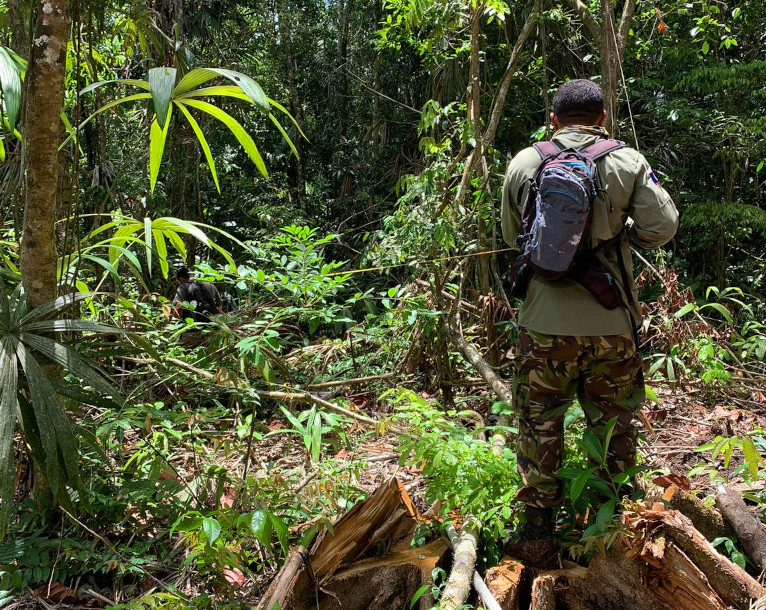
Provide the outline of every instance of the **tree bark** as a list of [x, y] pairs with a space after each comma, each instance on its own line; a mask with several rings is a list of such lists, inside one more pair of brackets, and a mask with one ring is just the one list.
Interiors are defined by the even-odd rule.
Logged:
[[[283, 27], [282, 32], [282, 39], [285, 55], [286, 73], [290, 95], [290, 104], [292, 114], [298, 124], [302, 128], [304, 124], [303, 110], [297, 84], [297, 62], [293, 50], [292, 38], [294, 22], [284, 12], [280, 12], [280, 23]], [[294, 143], [297, 153], [295, 161], [296, 166], [295, 184], [296, 194], [301, 211], [306, 212], [306, 195], [305, 174], [303, 160], [303, 140], [300, 134], [296, 132]]]
[[26, 102], [26, 123], [24, 152], [25, 182], [25, 205], [20, 262], [22, 280], [30, 307], [36, 307], [56, 296], [56, 283], [57, 257], [54, 228], [58, 196], [59, 165], [58, 160], [58, 148], [60, 141], [60, 114], [63, 107], [66, 66], [66, 55], [69, 33], [69, 0], [42, 0], [39, 4], [35, 31], [27, 77]]
[[668, 502], [671, 507], [687, 516], [692, 522], [696, 529], [711, 541], [719, 537], [727, 537], [731, 538], [734, 533], [732, 529], [725, 521], [719, 512], [712, 508], [705, 505], [698, 498], [672, 484], [663, 495], [663, 501]]
[[715, 503], [718, 508], [736, 533], [738, 538], [746, 552], [753, 560], [758, 569], [762, 572], [766, 567], [766, 532], [759, 518], [751, 512], [741, 497], [731, 487], [720, 485], [718, 488]]

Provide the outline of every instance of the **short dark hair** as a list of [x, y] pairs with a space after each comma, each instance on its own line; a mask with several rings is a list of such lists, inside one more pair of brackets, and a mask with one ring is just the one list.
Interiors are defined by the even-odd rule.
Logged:
[[562, 84], [558, 89], [553, 100], [553, 110], [560, 124], [586, 123], [591, 124], [596, 122], [604, 109], [603, 95], [599, 86], [590, 80], [582, 79], [575, 79]]
[[182, 267], [177, 270], [176, 274], [176, 278], [185, 280], [186, 279], [190, 279], [190, 272], [188, 268], [186, 267]]

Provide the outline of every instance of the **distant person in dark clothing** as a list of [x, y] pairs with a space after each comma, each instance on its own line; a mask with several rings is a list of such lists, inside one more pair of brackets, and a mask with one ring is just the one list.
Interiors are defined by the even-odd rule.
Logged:
[[[211, 318], [223, 311], [223, 301], [216, 287], [211, 283], [192, 279], [188, 268], [182, 267], [176, 273], [177, 288], [173, 301], [173, 311], [176, 317], [183, 319], [191, 318], [195, 323], [206, 324], [211, 322]], [[203, 343], [202, 332], [196, 329], [191, 329], [183, 333], [181, 342], [184, 347], [195, 347]]]

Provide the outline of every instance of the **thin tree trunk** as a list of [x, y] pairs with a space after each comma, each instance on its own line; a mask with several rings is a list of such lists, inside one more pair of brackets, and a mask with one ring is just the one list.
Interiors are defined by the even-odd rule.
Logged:
[[25, 170], [25, 205], [20, 263], [22, 279], [30, 307], [36, 307], [56, 297], [56, 277], [57, 259], [54, 228], [56, 217], [59, 172], [58, 149], [60, 142], [60, 114], [63, 107], [66, 67], [66, 55], [69, 33], [69, 0], [44, 0], [39, 3], [33, 49], [28, 68], [26, 98], [26, 124], [32, 127], [25, 130], [24, 164]]
[[[279, 17], [282, 28], [282, 37], [285, 54], [286, 71], [290, 95], [291, 112], [301, 129], [304, 124], [304, 116], [298, 89], [296, 75], [298, 68], [296, 59], [293, 50], [292, 39], [294, 22], [282, 12]], [[303, 159], [303, 141], [300, 133], [295, 133], [294, 143], [297, 153], [295, 182], [297, 198], [301, 211], [306, 212], [306, 192], [305, 175]]]
[[25, 59], [28, 57], [29, 45], [29, 41], [23, 5], [22, 0], [8, 0], [8, 14], [11, 37], [11, 46], [15, 52]]

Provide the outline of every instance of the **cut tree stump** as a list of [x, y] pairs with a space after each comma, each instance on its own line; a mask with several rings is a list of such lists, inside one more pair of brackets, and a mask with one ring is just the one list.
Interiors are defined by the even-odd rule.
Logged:
[[[287, 561], [258, 605], [256, 610], [274, 610], [276, 606], [283, 610], [385, 610], [409, 608], [415, 594], [424, 584], [431, 584], [431, 572], [449, 558], [447, 541], [438, 540], [426, 546], [412, 549], [410, 545], [419, 517], [401, 483], [394, 477], [384, 483], [367, 499], [355, 505], [334, 524], [332, 534], [325, 532], [316, 540], [309, 552], [302, 548], [292, 549]], [[425, 610], [433, 606], [433, 601], [427, 592], [414, 607]]]
[[671, 485], [663, 495], [663, 500], [669, 504], [672, 508], [681, 512], [691, 520], [695, 528], [709, 540], [712, 541], [720, 537], [726, 537], [730, 538], [735, 534], [733, 530], [718, 511], [711, 507], [706, 506], [701, 500], [675, 485]]
[[731, 525], [743, 547], [761, 572], [766, 568], [766, 532], [759, 518], [749, 509], [740, 495], [730, 487], [722, 485], [718, 487], [715, 503], [727, 521]]
[[545, 574], [536, 578], [532, 584], [530, 610], [555, 610], [556, 606], [555, 584], [555, 580], [553, 576], [549, 574]]
[[489, 569], [485, 576], [485, 580], [489, 589], [503, 610], [519, 610], [519, 604], [521, 592], [524, 585], [525, 571], [525, 566], [521, 561], [505, 556], [501, 562], [496, 566]]

